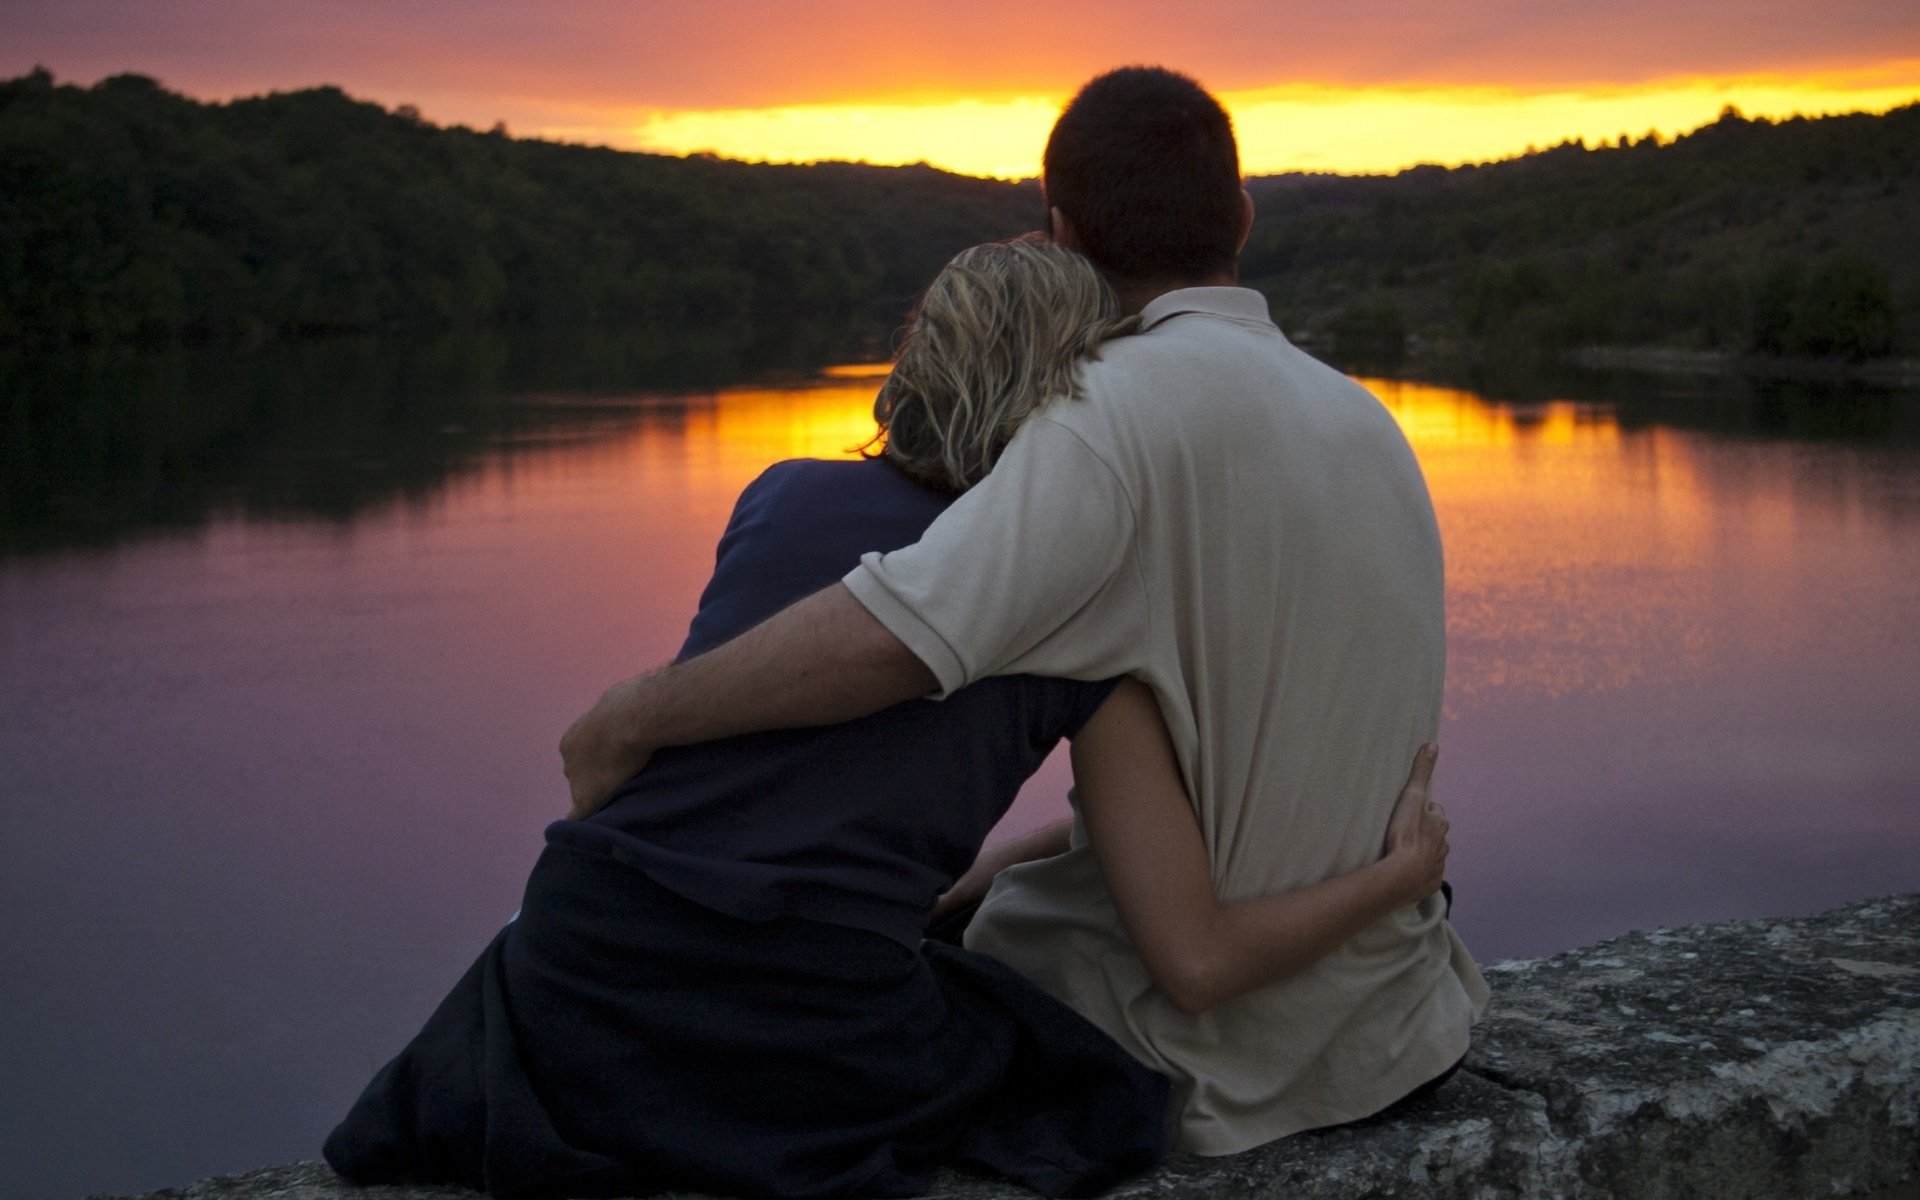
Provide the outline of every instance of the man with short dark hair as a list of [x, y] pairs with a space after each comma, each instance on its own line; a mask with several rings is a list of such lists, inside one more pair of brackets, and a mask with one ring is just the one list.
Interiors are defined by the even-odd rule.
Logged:
[[1242, 189], [1235, 140], [1228, 116], [1212, 97], [1186, 77], [1160, 70], [1133, 68], [1107, 73], [1084, 88], [1057, 120], [1043, 156], [1043, 175], [1047, 204], [1069, 219], [1077, 249], [1095, 262], [1123, 293], [1135, 294], [1212, 275], [1232, 279], [1245, 229], [1247, 199]]
[[[765, 729], [836, 722], [992, 675], [1023, 673], [1092, 679], [1131, 674], [1152, 688], [1179, 758], [1223, 900], [1297, 888], [1374, 860], [1407, 763], [1437, 728], [1445, 650], [1440, 545], [1423, 479], [1399, 428], [1369, 393], [1286, 342], [1258, 293], [1236, 287], [1236, 258], [1252, 217], [1226, 112], [1194, 81], [1160, 68], [1126, 68], [1092, 80], [1062, 113], [1047, 147], [1044, 178], [1052, 235], [1103, 267], [1142, 326], [1083, 367], [1084, 401], [1055, 403], [1022, 426], [991, 475], [955, 503], [913, 547], [867, 558], [840, 585], [817, 594], [710, 654], [618, 685], [562, 741], [578, 812], [641, 768], [653, 748]], [[1379, 923], [1306, 970], [1194, 1018], [1157, 992], [1127, 938], [1091, 853], [1077, 829], [1069, 849], [1001, 874], [967, 935], [968, 945], [1003, 959], [1070, 1004], [1177, 1085], [1184, 1147], [1213, 1155], [1373, 1113], [1447, 1072], [1460, 1059], [1486, 990], [1436, 897]]]

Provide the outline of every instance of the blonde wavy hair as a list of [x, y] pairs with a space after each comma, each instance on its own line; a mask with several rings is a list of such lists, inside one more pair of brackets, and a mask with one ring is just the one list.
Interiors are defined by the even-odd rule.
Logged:
[[861, 450], [869, 457], [886, 457], [919, 482], [962, 492], [988, 474], [1019, 427], [1033, 413], [1055, 399], [1080, 397], [1079, 362], [1096, 357], [1101, 343], [1138, 328], [1138, 317], [1120, 318], [1116, 294], [1086, 258], [1033, 234], [1018, 239], [975, 246], [956, 255], [931, 283], [913, 317], [891, 373], [874, 403], [877, 433]]

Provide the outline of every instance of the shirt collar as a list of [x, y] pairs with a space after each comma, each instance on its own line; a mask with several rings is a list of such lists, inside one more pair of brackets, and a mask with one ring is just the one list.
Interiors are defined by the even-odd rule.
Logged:
[[1263, 294], [1255, 290], [1241, 287], [1208, 286], [1177, 289], [1164, 294], [1149, 302], [1141, 311], [1141, 332], [1146, 331], [1175, 316], [1189, 313], [1219, 317], [1230, 320], [1272, 326], [1267, 300]]

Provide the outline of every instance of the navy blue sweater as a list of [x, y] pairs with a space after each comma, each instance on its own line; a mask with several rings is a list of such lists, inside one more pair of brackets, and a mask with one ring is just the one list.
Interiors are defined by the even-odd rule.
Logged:
[[[587, 822], [557, 822], [548, 839], [610, 854], [692, 901], [749, 920], [798, 917], [870, 930], [911, 946], [917, 944], [934, 900], [969, 866], [988, 832], [1056, 743], [1077, 731], [1114, 685], [1013, 675], [980, 681], [941, 701], [913, 700], [842, 726], [764, 733], [666, 750]], [[888, 551], [913, 543], [953, 498], [914, 483], [887, 462], [795, 460], [773, 465], [744, 491], [718, 548], [716, 566], [680, 656], [699, 654], [844, 576], [866, 551]]]

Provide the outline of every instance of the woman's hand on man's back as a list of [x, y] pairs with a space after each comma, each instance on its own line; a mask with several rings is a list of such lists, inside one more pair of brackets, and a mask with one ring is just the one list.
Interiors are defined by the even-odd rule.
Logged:
[[1449, 852], [1448, 833], [1450, 827], [1443, 808], [1432, 800], [1431, 782], [1438, 751], [1437, 745], [1429, 743], [1421, 747], [1391, 816], [1386, 841], [1386, 861], [1394, 865], [1406, 881], [1406, 903], [1414, 903], [1440, 890]]

